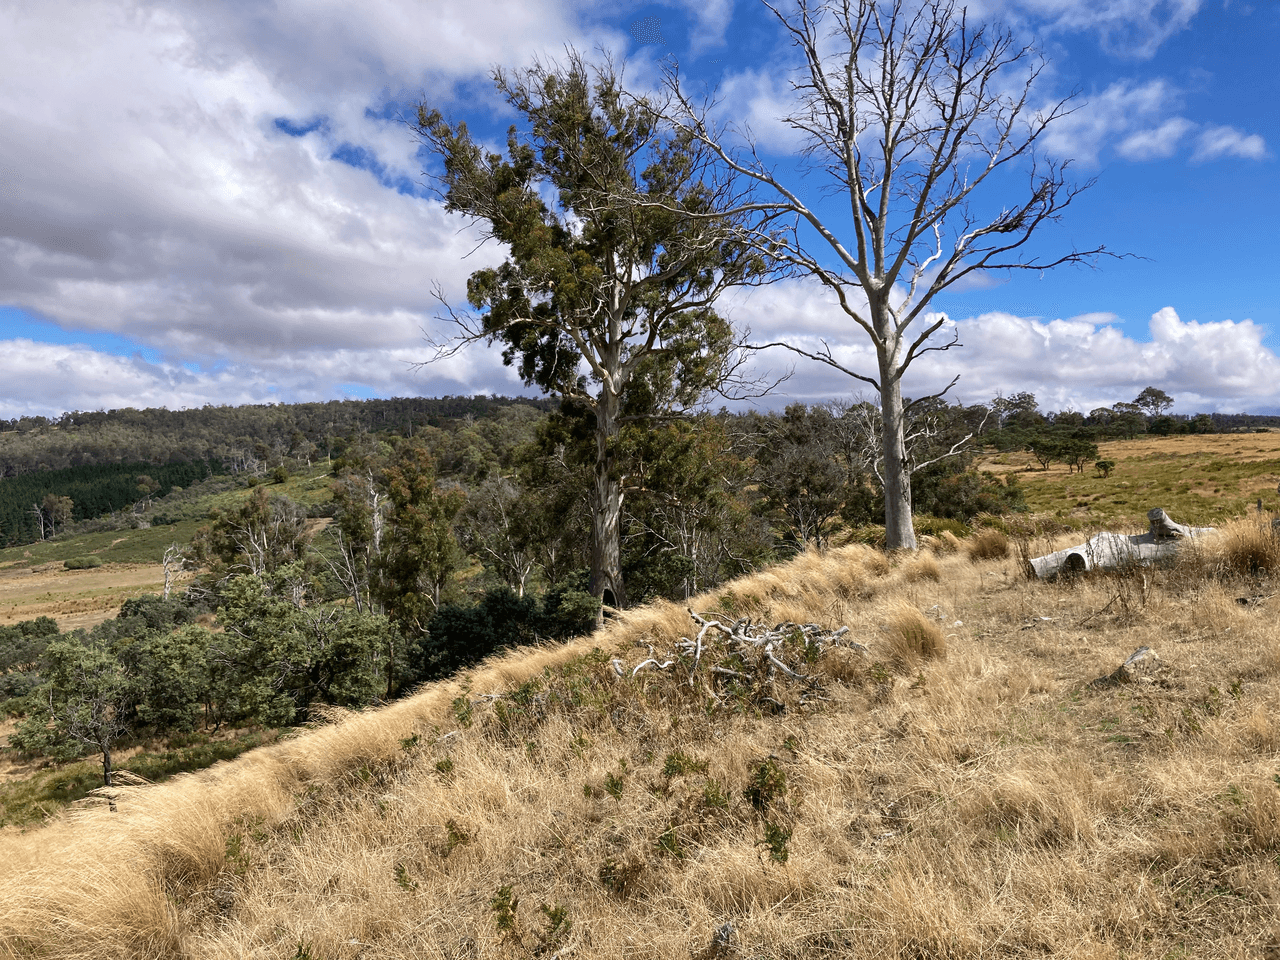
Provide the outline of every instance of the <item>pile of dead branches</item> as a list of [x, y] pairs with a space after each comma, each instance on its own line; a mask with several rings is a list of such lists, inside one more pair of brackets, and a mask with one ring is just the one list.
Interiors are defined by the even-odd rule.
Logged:
[[710, 614], [700, 615], [690, 610], [690, 615], [699, 628], [694, 637], [681, 637], [670, 650], [660, 654], [648, 643], [649, 657], [629, 668], [619, 657], [610, 662], [617, 677], [633, 679], [651, 672], [664, 672], [680, 680], [679, 685], [694, 691], [701, 690], [722, 706], [729, 700], [746, 700], [775, 711], [785, 710], [789, 701], [801, 705], [825, 699], [821, 681], [827, 678], [815, 668], [828, 650], [839, 647], [865, 655], [868, 648], [850, 639], [847, 625], [833, 630], [814, 623], [799, 624], [788, 622], [771, 625], [748, 618], [720, 620]]

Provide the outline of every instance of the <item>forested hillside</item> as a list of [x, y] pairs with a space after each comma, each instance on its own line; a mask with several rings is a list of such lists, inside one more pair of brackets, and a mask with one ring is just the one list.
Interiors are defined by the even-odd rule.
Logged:
[[17, 475], [0, 481], [0, 546], [28, 543], [54, 535], [67, 524], [137, 507], [140, 511], [154, 499], [162, 498], [195, 482], [226, 472], [226, 465], [219, 461], [194, 460], [186, 462], [151, 464], [142, 462], [93, 464]]
[[526, 398], [475, 397], [403, 398], [272, 405], [212, 406], [179, 411], [157, 408], [65, 413], [61, 418], [27, 417], [0, 421], [0, 477], [93, 464], [132, 462], [156, 463], [213, 460], [242, 465], [273, 456], [289, 455], [306, 459], [327, 456], [334, 440], [354, 434], [386, 430], [408, 434], [424, 426], [439, 426], [443, 421], [492, 417], [505, 408], [520, 406], [544, 412], [553, 408], [549, 401]]

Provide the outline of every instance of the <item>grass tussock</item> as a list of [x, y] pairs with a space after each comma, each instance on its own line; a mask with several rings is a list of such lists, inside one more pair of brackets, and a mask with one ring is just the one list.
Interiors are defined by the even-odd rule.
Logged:
[[904, 577], [908, 582], [917, 583], [923, 581], [939, 581], [942, 577], [941, 568], [935, 557], [928, 553], [921, 552], [917, 557], [904, 566], [903, 571]]
[[958, 553], [962, 548], [962, 542], [953, 532], [944, 530], [936, 537], [931, 545], [933, 552], [940, 555], [949, 555]]
[[969, 559], [973, 562], [1004, 559], [1009, 556], [1010, 548], [1009, 541], [1006, 535], [1001, 531], [989, 528], [977, 530], [966, 542], [966, 552]]
[[939, 625], [913, 606], [902, 604], [890, 613], [885, 627], [887, 648], [892, 657], [907, 664], [913, 664], [921, 660], [940, 659], [945, 657], [947, 648], [945, 637]]
[[1236, 521], [1218, 530], [1208, 546], [1210, 555], [1220, 571], [1228, 575], [1239, 577], [1255, 577], [1280, 574], [1280, 528], [1273, 527], [1269, 517]]
[[[1172, 956], [1255, 957], [1280, 944], [1280, 794], [1275, 781], [1280, 728], [1280, 613], [1266, 588], [1245, 605], [1237, 582], [1176, 567], [1050, 584], [1023, 580], [1012, 556], [974, 565], [964, 552], [929, 555], [940, 577], [908, 575], [921, 557], [894, 558], [852, 545], [749, 576], [689, 604], [714, 617], [850, 627], [844, 643], [806, 658], [796, 631], [786, 628], [779, 650], [800, 678], [718, 645], [713, 676], [683, 653], [667, 669], [625, 670], [697, 633], [685, 607], [661, 603], [627, 612], [591, 639], [511, 652], [379, 710], [333, 714], [325, 724], [204, 771], [114, 791], [115, 813], [98, 797], [43, 827], [0, 832], [0, 955], [63, 958], [541, 957], [612, 958], [1063, 957], [1150, 960]], [[1157, 649], [1162, 669], [1131, 684], [1104, 681], [1140, 645]]]

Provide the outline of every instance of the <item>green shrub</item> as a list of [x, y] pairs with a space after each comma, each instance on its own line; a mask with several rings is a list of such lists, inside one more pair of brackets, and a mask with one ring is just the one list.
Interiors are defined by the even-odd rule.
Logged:
[[960, 538], [969, 536], [971, 529], [965, 522], [955, 519], [935, 516], [928, 514], [915, 514], [912, 519], [913, 525], [917, 536], [940, 536], [944, 531], [949, 532]]
[[90, 569], [102, 566], [102, 561], [99, 557], [93, 556], [86, 556], [88, 557], [72, 558], [64, 560], [63, 565], [65, 570], [75, 570]]

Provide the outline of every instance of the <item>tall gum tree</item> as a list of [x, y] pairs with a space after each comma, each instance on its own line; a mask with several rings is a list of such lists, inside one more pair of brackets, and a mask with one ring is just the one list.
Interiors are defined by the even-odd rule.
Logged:
[[[517, 367], [525, 382], [551, 394], [585, 403], [595, 415], [595, 462], [590, 508], [592, 517], [591, 590], [596, 597], [622, 607], [627, 600], [620, 564], [620, 533], [626, 479], [615, 454], [620, 429], [629, 412], [643, 406], [643, 417], [670, 415], [695, 404], [710, 391], [738, 385], [742, 339], [712, 307], [720, 294], [731, 286], [764, 282], [771, 277], [767, 246], [769, 212], [751, 210], [736, 183], [697, 137], [662, 120], [664, 105], [627, 94], [611, 61], [594, 67], [571, 49], [564, 63], [493, 74], [496, 87], [525, 122], [525, 131], [509, 128], [506, 157], [481, 150], [462, 123], [452, 124], [425, 104], [418, 109], [417, 132], [444, 162], [438, 185], [447, 210], [469, 216], [510, 252], [502, 266], [476, 271], [468, 280], [469, 313], [444, 305], [456, 335], [437, 346], [436, 360], [478, 341], [504, 343], [504, 362]], [[646, 403], [627, 402], [638, 392]]]
[[[1007, 30], [969, 23], [966, 9], [951, 0], [799, 0], [785, 10], [766, 3], [804, 58], [793, 87], [796, 109], [780, 120], [803, 137], [803, 162], [823, 181], [812, 194], [841, 197], [850, 226], [836, 231], [837, 215], [820, 212], [761, 160], [750, 134], [715, 124], [713, 103], [697, 102], [681, 89], [677, 67], [667, 67], [667, 85], [679, 113], [671, 117], [730, 168], [776, 195], [762, 208], [787, 214], [795, 225], [784, 244], [771, 234], [768, 248], [783, 262], [821, 282], [834, 293], [845, 316], [870, 337], [878, 356], [876, 374], [849, 369], [824, 341], [816, 352], [788, 343], [773, 343], [874, 386], [881, 410], [886, 539], [888, 547], [914, 549], [906, 415], [912, 404], [942, 395], [952, 386], [904, 405], [902, 377], [919, 355], [959, 345], [931, 339], [947, 324], [946, 314], [928, 311], [934, 296], [977, 271], [1042, 270], [1068, 263], [1091, 263], [1105, 247], [1041, 257], [1023, 250], [1035, 230], [1055, 219], [1091, 181], [1074, 186], [1065, 177], [1069, 162], [1036, 156], [1043, 133], [1072, 111], [1072, 96], [1036, 109], [1029, 100], [1043, 65], [1033, 47], [1018, 44]], [[1010, 188], [1007, 177], [1021, 165], [1029, 181], [1016, 203], [995, 207], [990, 196]], [[729, 139], [736, 134], [745, 147], [737, 150]]]

